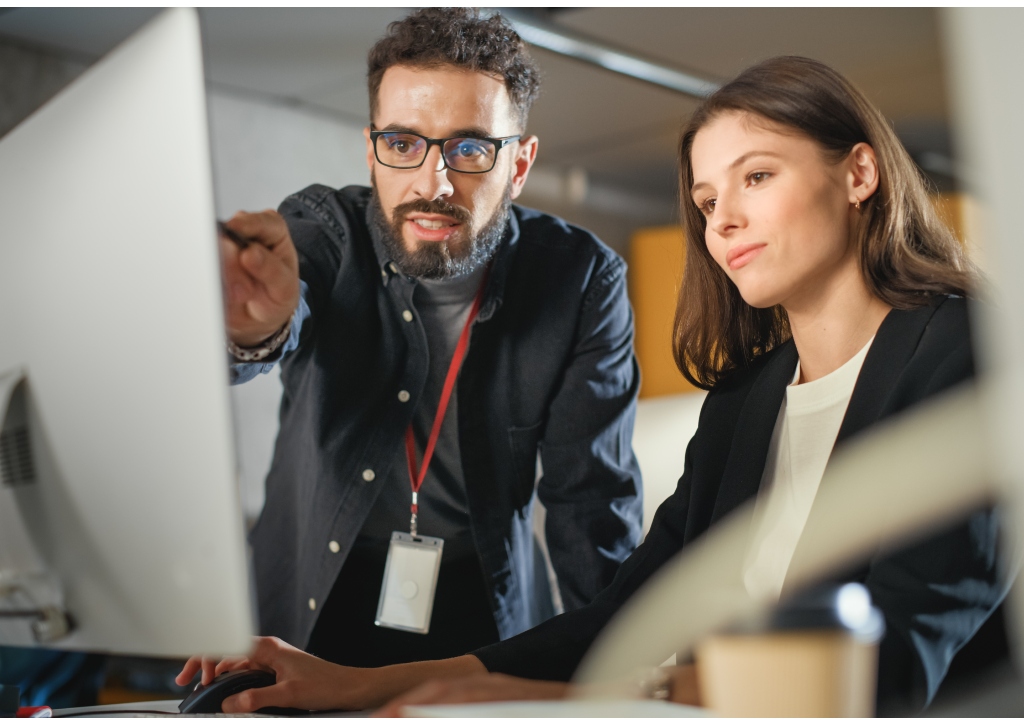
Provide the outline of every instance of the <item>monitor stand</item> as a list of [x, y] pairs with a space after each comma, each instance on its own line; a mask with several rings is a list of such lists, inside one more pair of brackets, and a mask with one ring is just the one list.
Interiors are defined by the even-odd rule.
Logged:
[[31, 646], [56, 640], [68, 634], [71, 628], [60, 580], [47, 566], [28, 533], [18, 497], [36, 483], [27, 407], [28, 381], [23, 371], [15, 370], [0, 374], [0, 645]]

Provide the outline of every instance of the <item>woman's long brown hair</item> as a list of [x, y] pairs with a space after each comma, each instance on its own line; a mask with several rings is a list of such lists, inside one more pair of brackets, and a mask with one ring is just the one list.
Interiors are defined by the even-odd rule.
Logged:
[[953, 234], [938, 217], [927, 192], [925, 180], [880, 112], [845, 78], [819, 61], [798, 57], [776, 57], [749, 68], [706, 99], [691, 118], [680, 140], [681, 212], [686, 243], [686, 265], [675, 318], [673, 344], [677, 365], [689, 382], [706, 389], [790, 338], [789, 319], [781, 306], [760, 309], [748, 305], [708, 251], [705, 242], [706, 219], [692, 200], [691, 148], [697, 131], [722, 114], [740, 112], [768, 121], [768, 125], [803, 134], [819, 143], [827, 159], [839, 163], [858, 143], [865, 142], [874, 149], [879, 165], [880, 186], [871, 198], [861, 203], [861, 216], [854, 229], [861, 254], [861, 268], [869, 290], [892, 307], [907, 309], [927, 304], [937, 294], [967, 295], [974, 285], [976, 273]]

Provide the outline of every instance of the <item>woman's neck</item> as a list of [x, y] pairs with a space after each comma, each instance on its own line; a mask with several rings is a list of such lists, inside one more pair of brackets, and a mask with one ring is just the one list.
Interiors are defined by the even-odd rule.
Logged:
[[784, 303], [800, 362], [800, 376], [798, 383], [811, 382], [829, 374], [843, 365], [861, 350], [875, 334], [891, 307], [870, 292], [856, 263], [848, 264], [819, 287], [792, 302]]

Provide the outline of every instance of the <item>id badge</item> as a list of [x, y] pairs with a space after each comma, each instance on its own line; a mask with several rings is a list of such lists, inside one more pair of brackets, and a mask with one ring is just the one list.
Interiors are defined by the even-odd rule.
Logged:
[[427, 635], [429, 629], [444, 540], [443, 539], [394, 531], [391, 537], [375, 621], [374, 625]]

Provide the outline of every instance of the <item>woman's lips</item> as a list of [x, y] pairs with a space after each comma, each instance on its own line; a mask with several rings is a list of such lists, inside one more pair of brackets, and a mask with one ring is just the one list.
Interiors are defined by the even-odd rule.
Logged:
[[726, 262], [730, 269], [735, 270], [741, 268], [751, 262], [766, 246], [766, 244], [750, 243], [737, 246], [729, 250], [726, 256]]
[[[418, 240], [433, 242], [447, 241], [459, 228], [460, 224], [451, 217], [440, 215], [428, 215], [416, 213], [406, 216], [405, 223], [413, 237]], [[429, 226], [424, 227], [421, 222]]]

